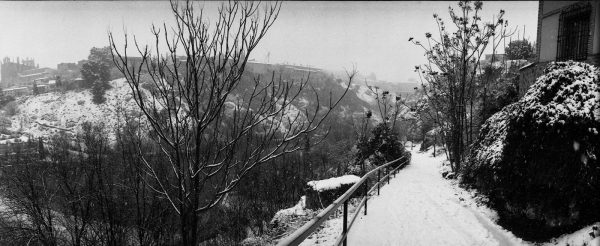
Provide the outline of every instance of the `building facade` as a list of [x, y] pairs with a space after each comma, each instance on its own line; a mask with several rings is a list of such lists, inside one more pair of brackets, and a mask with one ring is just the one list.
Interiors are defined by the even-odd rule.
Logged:
[[36, 68], [34, 59], [22, 59], [18, 58], [15, 60], [5, 57], [2, 62], [0, 66], [0, 87], [5, 88], [15, 84], [19, 81], [19, 76], [22, 72]]
[[35, 83], [47, 83], [52, 77], [53, 79], [53, 74], [54, 70], [49, 68], [34, 68], [36, 69], [32, 69], [24, 71], [18, 74], [18, 77], [15, 84], [19, 86], [30, 86], [34, 84]]
[[536, 78], [542, 74], [547, 63], [554, 61], [581, 61], [596, 65], [600, 65], [600, 1], [539, 1], [537, 36], [537, 61], [533, 64], [526, 65], [520, 69], [519, 84], [519, 96], [522, 97], [526, 92], [530, 85], [534, 83]]

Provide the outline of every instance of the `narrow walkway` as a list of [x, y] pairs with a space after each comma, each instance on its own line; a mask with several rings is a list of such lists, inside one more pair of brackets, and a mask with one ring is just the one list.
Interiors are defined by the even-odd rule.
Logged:
[[431, 158], [431, 152], [423, 153], [416, 152], [417, 146], [413, 152], [411, 164], [399, 172], [397, 176], [391, 180], [390, 184], [383, 187], [380, 196], [374, 196], [368, 203], [368, 215], [358, 219], [351, 229], [348, 240], [348, 245], [485, 245], [521, 245], [525, 243], [493, 222], [490, 218], [493, 212], [477, 208], [467, 192], [457, 187], [441, 177], [438, 169], [444, 157]]

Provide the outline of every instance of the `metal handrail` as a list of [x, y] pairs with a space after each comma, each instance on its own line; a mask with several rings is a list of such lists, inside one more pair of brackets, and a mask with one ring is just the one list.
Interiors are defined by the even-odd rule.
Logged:
[[[325, 209], [321, 211], [318, 215], [288, 236], [278, 242], [277, 246], [298, 245], [314, 232], [322, 224], [327, 221], [330, 215], [343, 205], [344, 209], [343, 226], [343, 230], [342, 234], [337, 240], [335, 245], [346, 244], [348, 240], [346, 240], [349, 228], [351, 227], [358, 215], [362, 206], [366, 207], [363, 214], [367, 215], [367, 206], [368, 194], [374, 191], [375, 186], [378, 190], [378, 195], [381, 185], [381, 181], [387, 178], [389, 183], [390, 174], [395, 174], [399, 168], [403, 167], [409, 160], [404, 156], [384, 164], [371, 171], [366, 174], [357, 182]], [[377, 181], [369, 191], [366, 185], [364, 191], [364, 196], [356, 210], [354, 215], [349, 224], [347, 223], [348, 207], [348, 201], [358, 188], [377, 173]], [[404, 159], [403, 163], [399, 165], [382, 178], [380, 177], [382, 169]]]

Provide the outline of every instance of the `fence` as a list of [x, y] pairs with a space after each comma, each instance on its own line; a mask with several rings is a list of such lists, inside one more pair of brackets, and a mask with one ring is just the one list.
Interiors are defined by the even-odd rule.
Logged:
[[[369, 195], [376, 189], [379, 196], [381, 184], [387, 179], [389, 185], [390, 176], [396, 174], [399, 169], [407, 164], [410, 160], [405, 156], [384, 164], [366, 174], [340, 197], [322, 211], [314, 218], [285, 238], [279, 241], [278, 246], [284, 246], [291, 245], [293, 246], [298, 245], [320, 227], [339, 207], [343, 205], [343, 216], [342, 233], [335, 243], [336, 246], [342, 244], [345, 246], [347, 245], [347, 236], [349, 230], [360, 213], [361, 208], [364, 206], [364, 215], [367, 215], [367, 204]], [[348, 222], [348, 201], [359, 189], [363, 183], [363, 197], [349, 223]], [[377, 175], [377, 181], [369, 190], [369, 179]], [[391, 170], [389, 168], [392, 164], [401, 162], [399, 165]], [[382, 170], [388, 170], [387, 174], [383, 177], [381, 177]]]

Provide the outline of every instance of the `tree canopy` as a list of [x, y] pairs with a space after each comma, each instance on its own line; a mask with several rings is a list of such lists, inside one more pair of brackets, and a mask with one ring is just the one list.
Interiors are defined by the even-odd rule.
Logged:
[[528, 59], [532, 57], [533, 55], [533, 49], [532, 45], [529, 41], [525, 40], [514, 40], [509, 43], [505, 50], [505, 52], [509, 60], [513, 60]]
[[109, 46], [101, 48], [94, 47], [90, 50], [90, 54], [87, 61], [82, 64], [81, 73], [85, 83], [84, 86], [87, 88], [92, 88], [93, 97], [93, 101], [98, 104], [105, 102], [104, 94], [106, 90], [110, 88], [108, 82], [110, 79], [110, 69], [114, 67], [114, 64], [112, 60], [111, 50]]

